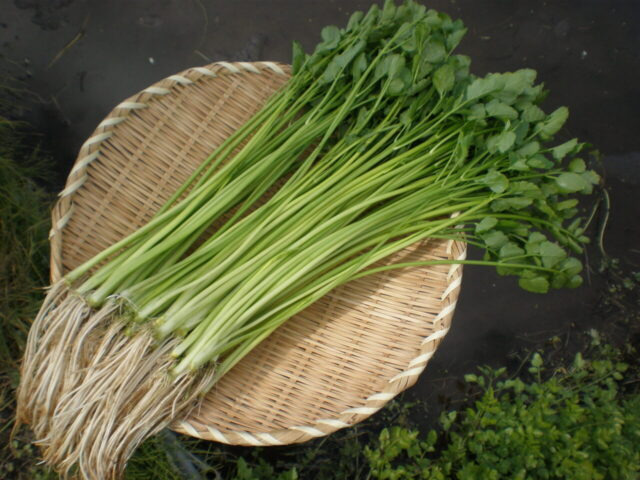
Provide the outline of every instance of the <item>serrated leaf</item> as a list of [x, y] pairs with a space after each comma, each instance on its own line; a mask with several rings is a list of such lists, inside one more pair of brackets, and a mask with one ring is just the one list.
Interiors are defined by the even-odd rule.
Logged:
[[294, 75], [299, 72], [306, 58], [306, 55], [300, 43], [294, 40], [292, 47], [292, 74]]
[[499, 118], [505, 120], [514, 120], [518, 118], [518, 113], [515, 109], [508, 105], [496, 99], [495, 99], [486, 104], [486, 110], [488, 115], [494, 117]]
[[505, 84], [504, 89], [519, 95], [524, 92], [526, 88], [531, 87], [537, 75], [536, 71], [532, 69], [519, 69], [519, 70], [505, 74]]
[[351, 31], [359, 25], [365, 14], [361, 11], [356, 11], [351, 15], [347, 24], [346, 30]]
[[465, 28], [458, 28], [449, 34], [446, 39], [446, 45], [449, 52], [453, 51], [457, 47], [464, 36], [468, 30]]
[[513, 123], [513, 130], [516, 136], [515, 143], [516, 145], [520, 145], [527, 137], [529, 130], [529, 124], [530, 123], [518, 120]]
[[424, 46], [423, 57], [427, 62], [434, 63], [438, 63], [442, 61], [446, 57], [447, 53], [445, 47], [442, 43], [438, 41], [430, 40]]
[[569, 112], [567, 107], [560, 107], [553, 112], [542, 122], [537, 124], [538, 132], [543, 136], [548, 138], [552, 136], [560, 130], [568, 118]]
[[383, 22], [389, 22], [393, 20], [396, 14], [396, 6], [393, 1], [387, 0], [384, 4], [383, 8], [381, 12], [380, 19]]
[[580, 174], [584, 180], [593, 185], [597, 185], [600, 181], [600, 177], [595, 171], [591, 170], [587, 170], [587, 171], [580, 173]]
[[543, 194], [538, 186], [531, 182], [525, 181], [521, 181], [517, 182], [512, 182], [509, 191], [514, 194], [522, 195], [527, 197], [535, 199], [542, 198]]
[[489, 231], [498, 223], [498, 220], [494, 217], [486, 217], [476, 224], [475, 232], [477, 233], [481, 233]]
[[508, 167], [512, 170], [521, 171], [530, 171], [530, 166], [526, 163], [526, 159], [512, 152], [509, 157], [510, 167]]
[[466, 117], [470, 120], [474, 120], [481, 119], [485, 118], [486, 114], [485, 108], [483, 104], [481, 103], [475, 103], [470, 109], [469, 113]]
[[487, 139], [487, 149], [492, 153], [498, 152], [503, 153], [507, 151], [512, 147], [515, 142], [516, 138], [516, 134], [511, 131], [506, 131], [499, 134], [492, 136]]
[[327, 66], [325, 70], [318, 80], [319, 84], [325, 84], [333, 82], [337, 77], [340, 74], [341, 68], [335, 61], [335, 58], [333, 62], [332, 60]]
[[533, 232], [529, 235], [528, 242], [535, 243], [540, 243], [547, 240], [546, 236], [543, 234], [539, 232]]
[[524, 108], [522, 112], [522, 119], [528, 122], [533, 123], [543, 120], [546, 116], [543, 110], [536, 105], [532, 104], [527, 104]]
[[466, 96], [467, 100], [471, 100], [485, 96], [492, 92], [501, 89], [505, 82], [499, 74], [490, 74], [483, 78], [477, 78], [467, 87]]
[[528, 278], [521, 277], [519, 280], [519, 286], [525, 290], [534, 293], [547, 293], [549, 289], [549, 282], [545, 277], [541, 276], [534, 277]]
[[488, 247], [496, 250], [500, 248], [508, 242], [508, 237], [502, 232], [498, 230], [493, 230], [481, 236], [487, 246]]
[[344, 68], [364, 49], [366, 43], [362, 40], [360, 40], [346, 50], [341, 54], [337, 56], [334, 60], [339, 67]]
[[319, 53], [329, 51], [335, 48], [338, 44], [341, 36], [340, 31], [337, 26], [330, 25], [325, 27], [321, 31], [321, 37], [323, 41], [317, 45], [316, 52]]
[[583, 267], [582, 263], [577, 258], [573, 257], [569, 257], [562, 261], [558, 266], [558, 267], [562, 272], [571, 277], [577, 275], [582, 271]]
[[436, 70], [433, 76], [433, 83], [440, 96], [449, 91], [453, 88], [455, 80], [455, 74], [453, 66], [449, 64], [445, 64]]
[[497, 212], [508, 210], [517, 210], [525, 208], [533, 203], [533, 201], [531, 198], [523, 197], [512, 197], [508, 198], [503, 198], [495, 200], [491, 203], [491, 207], [492, 211]]
[[404, 92], [406, 88], [405, 84], [403, 80], [399, 78], [395, 78], [390, 81], [387, 93], [392, 96], [396, 96], [400, 95]]
[[403, 55], [397, 54], [392, 54], [387, 57], [387, 67], [388, 69], [386, 73], [391, 78], [396, 78], [400, 76], [402, 71], [405, 67], [405, 59]]
[[505, 191], [509, 186], [509, 182], [506, 176], [501, 173], [497, 171], [492, 169], [480, 180], [483, 184], [487, 185], [493, 192], [497, 193], [501, 193]]
[[528, 165], [533, 168], [548, 169], [554, 166], [553, 162], [545, 157], [543, 154], [537, 154], [526, 161]]
[[565, 251], [556, 243], [548, 241], [540, 242], [539, 252], [542, 262], [543, 266], [547, 268], [552, 268], [566, 258], [567, 255]]
[[500, 248], [499, 255], [498, 253], [500, 259], [507, 259], [515, 257], [519, 257], [525, 254], [525, 250], [520, 247], [514, 242], [509, 242]]
[[400, 40], [399, 44], [403, 51], [411, 53], [415, 51], [420, 43], [417, 33], [415, 29], [409, 27], [410, 34], [406, 36]]
[[551, 149], [554, 159], [558, 160], [562, 160], [566, 155], [574, 150], [578, 143], [577, 138], [574, 138], [570, 140]]
[[589, 182], [580, 174], [575, 173], [571, 172], [564, 172], [556, 177], [555, 181], [561, 193], [573, 193], [578, 192], [583, 190], [589, 186]]
[[368, 65], [366, 55], [362, 51], [355, 59], [353, 63], [351, 68], [351, 72], [354, 82], [356, 82], [361, 78], [362, 74], [366, 69]]
[[532, 141], [527, 143], [517, 150], [517, 153], [526, 157], [529, 157], [535, 154], [540, 151], [540, 146], [539, 142], [535, 141]]

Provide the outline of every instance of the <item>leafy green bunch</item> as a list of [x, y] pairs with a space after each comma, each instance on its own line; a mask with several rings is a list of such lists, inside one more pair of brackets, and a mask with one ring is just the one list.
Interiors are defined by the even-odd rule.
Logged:
[[[374, 5], [367, 13], [355, 12], [344, 30], [331, 25], [322, 30], [323, 40], [311, 55], [305, 55], [299, 45], [295, 44], [293, 57], [294, 75], [311, 74], [318, 84], [330, 84], [329, 96], [349, 89], [357, 95], [351, 107], [351, 117], [343, 118], [343, 136], [354, 141], [375, 135], [382, 125], [389, 125], [389, 115], [403, 127], [393, 140], [397, 154], [411, 150], [427, 140], [439, 139], [451, 157], [445, 163], [433, 152], [424, 156], [425, 163], [438, 166], [437, 178], [441, 185], [482, 185], [491, 201], [465, 220], [466, 241], [484, 248], [486, 261], [496, 265], [500, 274], [518, 275], [520, 285], [530, 291], [544, 293], [551, 288], [576, 287], [581, 284], [581, 262], [572, 254], [580, 254], [586, 241], [582, 219], [576, 218], [578, 201], [574, 193], [589, 194], [599, 180], [598, 174], [587, 168], [584, 159], [576, 157], [586, 146], [574, 139], [558, 145], [548, 145], [568, 118], [568, 108], [561, 107], [547, 115], [539, 106], [546, 94], [542, 84], [535, 84], [536, 71], [528, 69], [477, 77], [469, 72], [469, 57], [452, 53], [467, 31], [461, 21], [409, 1], [399, 6], [388, 0], [382, 9]], [[453, 235], [452, 229], [440, 235]]]

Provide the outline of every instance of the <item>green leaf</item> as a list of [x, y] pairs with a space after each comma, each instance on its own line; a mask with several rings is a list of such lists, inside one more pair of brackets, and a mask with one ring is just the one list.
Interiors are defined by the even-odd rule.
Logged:
[[294, 40], [292, 48], [292, 74], [296, 75], [295, 74], [299, 72], [306, 59], [306, 55], [300, 43]]
[[567, 283], [566, 286], [569, 288], [576, 288], [580, 287], [583, 283], [583, 279], [580, 275], [576, 275], [572, 277], [571, 277]]
[[531, 365], [534, 367], [539, 368], [543, 365], [543, 361], [541, 355], [537, 352], [533, 354], [531, 361]]
[[529, 129], [529, 123], [519, 120], [513, 123], [513, 130], [516, 136], [515, 144], [520, 146], [527, 136]]
[[400, 39], [399, 44], [403, 51], [411, 53], [415, 51], [421, 42], [419, 38], [419, 32], [415, 28], [411, 28], [409, 24], [407, 23], [402, 26], [407, 25], [407, 35]]
[[549, 289], [549, 282], [545, 277], [541, 276], [536, 276], [529, 278], [521, 277], [519, 280], [519, 286], [525, 290], [534, 293], [547, 293]]
[[359, 80], [366, 69], [368, 64], [366, 56], [362, 51], [355, 59], [353, 63], [351, 68], [351, 72], [354, 82], [356, 82]]
[[528, 104], [524, 108], [522, 112], [522, 119], [528, 122], [533, 123], [543, 120], [546, 116], [543, 110], [536, 105], [532, 104]]
[[499, 249], [508, 242], [508, 237], [502, 232], [498, 230], [493, 230], [481, 236], [487, 246], [488, 247], [495, 250]]
[[424, 49], [423, 58], [428, 62], [432, 63], [436, 63], [441, 62], [445, 58], [447, 54], [446, 50], [444, 46], [441, 42], [430, 40], [425, 44]]
[[560, 202], [555, 205], [555, 208], [560, 211], [568, 209], [571, 209], [577, 206], [579, 200], [575, 199], [569, 199], [564, 201]]
[[337, 56], [334, 60], [341, 68], [345, 68], [364, 48], [366, 44], [363, 40], [360, 40], [346, 50], [341, 54]]
[[554, 166], [553, 162], [548, 159], [542, 154], [536, 154], [531, 158], [526, 161], [528, 165], [533, 168], [548, 169]]
[[473, 374], [465, 374], [464, 377], [465, 382], [470, 383], [476, 383], [478, 379], [477, 375]]
[[557, 109], [553, 112], [542, 122], [537, 124], [537, 128], [539, 133], [544, 137], [551, 137], [560, 130], [566, 121], [568, 117], [569, 113], [568, 108], [563, 106]]
[[506, 176], [499, 172], [494, 169], [492, 169], [479, 181], [488, 186], [493, 192], [497, 193], [501, 193], [505, 191], [509, 185], [509, 182]]
[[522, 94], [526, 88], [532, 86], [538, 73], [532, 69], [521, 69], [514, 72], [509, 72], [504, 75], [505, 81], [504, 90], [511, 92], [518, 95]]
[[533, 199], [526, 197], [511, 197], [509, 198], [502, 198], [495, 200], [491, 203], [491, 207], [492, 211], [499, 212], [507, 210], [517, 210], [525, 208], [533, 203]]
[[335, 59], [330, 62], [327, 66], [325, 70], [318, 80], [319, 84], [325, 84], [333, 82], [337, 77], [340, 74], [341, 68], [335, 61]]
[[551, 151], [553, 156], [557, 160], [561, 160], [569, 153], [573, 151], [578, 144], [577, 137], [570, 140], [553, 148]]
[[388, 69], [387, 73], [390, 78], [395, 78], [399, 77], [405, 68], [405, 57], [399, 54], [393, 54], [388, 56]]
[[526, 163], [526, 159], [512, 152], [509, 156], [509, 160], [510, 164], [509, 168], [512, 170], [521, 171], [530, 171], [530, 166]]
[[383, 22], [389, 22], [393, 20], [395, 16], [396, 12], [396, 8], [395, 3], [391, 0], [386, 0], [384, 4], [380, 19]]
[[365, 14], [361, 11], [356, 11], [351, 15], [347, 24], [346, 30], [351, 31], [357, 27], [363, 18]]
[[501, 153], [508, 151], [513, 145], [516, 139], [516, 134], [511, 131], [506, 131], [499, 134], [492, 136], [487, 139], [487, 148], [489, 152], [494, 153], [498, 151]]
[[559, 269], [568, 276], [572, 277], [578, 274], [582, 271], [583, 267], [581, 261], [574, 257], [569, 257], [562, 261], [558, 266]]
[[556, 243], [548, 241], [545, 241], [540, 243], [539, 250], [539, 254], [540, 254], [543, 266], [547, 268], [552, 268], [565, 259], [567, 255], [565, 251]]
[[395, 78], [390, 81], [390, 82], [388, 90], [388, 94], [392, 96], [396, 96], [400, 95], [406, 90], [406, 86], [404, 81], [399, 78]]
[[518, 113], [515, 109], [508, 105], [496, 99], [495, 99], [486, 104], [486, 110], [489, 116], [499, 118], [505, 120], [514, 120], [518, 118]]
[[467, 87], [466, 96], [467, 100], [471, 100], [485, 96], [503, 87], [504, 81], [499, 74], [490, 74], [485, 77], [476, 79]]
[[540, 249], [540, 245], [542, 242], [547, 240], [545, 236], [539, 232], [532, 232], [529, 237], [525, 245], [526, 254], [539, 256]]
[[315, 51], [318, 53], [329, 51], [335, 48], [339, 43], [341, 35], [338, 27], [331, 25], [324, 27], [321, 31], [321, 37], [323, 40], [323, 42], [319, 43]]
[[481, 233], [486, 232], [492, 229], [498, 222], [498, 220], [494, 217], [486, 217], [476, 224], [475, 232], [477, 233]]
[[575, 158], [573, 159], [572, 159], [568, 166], [568, 169], [572, 172], [576, 173], [580, 173], [585, 172], [586, 168], [586, 164], [582, 158]]
[[448, 35], [446, 39], [446, 45], [449, 52], [450, 52], [456, 48], [464, 36], [467, 32], [467, 28], [460, 28], [455, 30]]
[[555, 180], [556, 183], [562, 193], [573, 193], [581, 191], [588, 187], [589, 183], [579, 174], [571, 172], [564, 172], [556, 177]]
[[524, 145], [520, 148], [516, 152], [522, 156], [529, 157], [539, 152], [540, 148], [540, 146], [539, 142], [535, 141], [531, 141]]
[[535, 184], [531, 182], [525, 181], [520, 181], [518, 182], [511, 182], [511, 185], [509, 191], [511, 193], [524, 196], [533, 199], [538, 199], [544, 197], [539, 187]]
[[520, 247], [514, 242], [509, 242], [502, 246], [498, 254], [500, 259], [506, 259], [515, 257], [519, 257], [525, 254], [525, 250]]
[[486, 114], [485, 108], [483, 104], [481, 103], [477, 103], [472, 106], [467, 117], [470, 120], [482, 119], [485, 118]]
[[453, 66], [449, 64], [445, 64], [438, 68], [435, 72], [433, 76], [433, 83], [436, 89], [441, 96], [452, 89], [455, 81], [455, 74]]
[[591, 170], [586, 170], [588, 171], [583, 172], [580, 174], [585, 181], [593, 185], [597, 185], [600, 181], [600, 177], [595, 171]]

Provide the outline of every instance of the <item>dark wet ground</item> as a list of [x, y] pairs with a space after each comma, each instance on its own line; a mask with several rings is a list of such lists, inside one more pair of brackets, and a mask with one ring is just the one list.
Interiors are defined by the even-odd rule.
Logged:
[[[569, 350], [577, 347], [576, 338], [591, 327], [623, 335], [631, 327], [611, 318], [629, 318], [637, 303], [619, 300], [610, 290], [611, 285], [640, 270], [640, 196], [638, 192], [640, 178], [640, 2], [591, 0], [571, 1], [511, 1], [443, 0], [428, 2], [429, 6], [463, 19], [470, 31], [458, 50], [471, 56], [474, 73], [532, 67], [551, 92], [546, 102], [548, 109], [567, 104], [572, 114], [563, 135], [590, 142], [603, 153], [603, 168], [612, 207], [603, 244], [609, 256], [621, 259], [622, 277], [615, 279], [597, 272], [600, 261], [595, 247], [590, 250], [591, 271], [583, 288], [540, 296], [518, 290], [511, 278], [500, 278], [490, 269], [467, 268], [453, 327], [417, 385], [406, 396], [434, 400], [434, 396], [450, 390], [457, 377], [483, 363], [498, 365], [519, 363], [513, 353], [542, 346], [550, 337], [557, 336], [556, 347]], [[140, 0], [130, 3], [81, 0], [0, 0], [0, 54], [11, 62], [10, 73], [23, 79], [30, 93], [23, 94], [30, 109], [22, 112], [46, 137], [59, 163], [57, 183], [61, 185], [82, 142], [116, 103], [152, 83], [186, 68], [220, 60], [289, 60], [291, 40], [298, 39], [309, 51], [317, 41], [320, 29], [327, 24], [343, 24], [351, 11], [369, 7], [370, 1], [237, 0], [217, 1]]]

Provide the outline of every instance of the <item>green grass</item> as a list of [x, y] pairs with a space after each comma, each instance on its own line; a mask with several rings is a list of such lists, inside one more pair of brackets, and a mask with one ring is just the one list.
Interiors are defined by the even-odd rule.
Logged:
[[37, 450], [27, 442], [28, 438], [21, 434], [10, 445], [9, 434], [12, 427], [15, 407], [14, 391], [18, 383], [18, 367], [32, 318], [38, 310], [43, 294], [43, 288], [48, 282], [48, 239], [50, 203], [53, 197], [41, 185], [46, 183], [50, 165], [48, 157], [37, 147], [33, 148], [34, 138], [21, 124], [11, 122], [0, 115], [0, 446], [0, 478], [44, 479], [53, 477], [44, 469], [37, 466]]
[[48, 283], [48, 250], [49, 208], [51, 197], [37, 182], [44, 179], [49, 169], [47, 158], [38, 150], [25, 146], [25, 140], [19, 126], [0, 117], [0, 361], [3, 366], [16, 366], [25, 343], [31, 318], [37, 311], [42, 294], [42, 287]]

